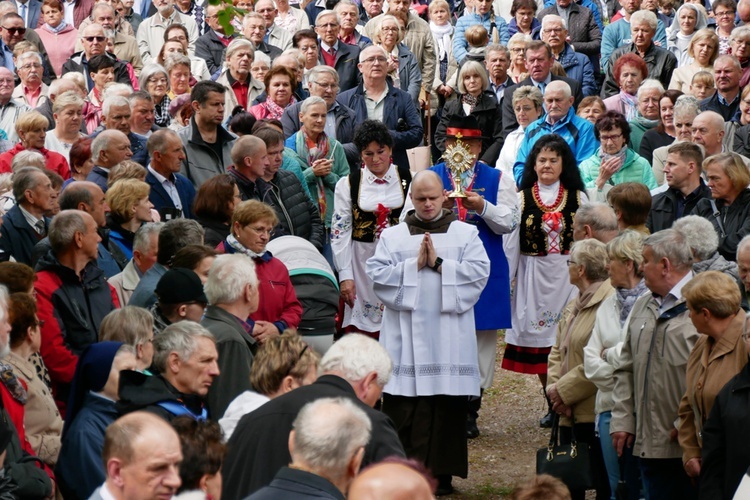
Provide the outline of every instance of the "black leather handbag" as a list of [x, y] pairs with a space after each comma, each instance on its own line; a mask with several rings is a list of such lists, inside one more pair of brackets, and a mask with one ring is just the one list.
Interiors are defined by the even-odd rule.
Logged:
[[552, 429], [551, 436], [548, 446], [537, 450], [536, 463], [536, 474], [548, 474], [559, 479], [565, 483], [571, 491], [594, 489], [594, 484], [590, 461], [589, 447], [587, 443], [577, 443], [573, 426], [571, 429], [571, 444], [559, 445], [559, 415], [555, 414]]

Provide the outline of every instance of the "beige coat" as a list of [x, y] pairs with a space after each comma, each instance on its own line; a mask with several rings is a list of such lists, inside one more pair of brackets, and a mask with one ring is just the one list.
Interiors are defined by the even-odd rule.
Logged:
[[193, 56], [195, 52], [195, 44], [199, 34], [198, 28], [194, 19], [187, 15], [180, 13], [175, 8], [172, 14], [168, 19], [163, 20], [161, 14], [157, 13], [152, 16], [147, 18], [139, 25], [136, 37], [141, 57], [144, 64], [155, 62], [164, 43], [164, 34], [167, 27], [174, 23], [182, 24], [188, 30], [188, 55]]
[[63, 422], [50, 391], [46, 385], [39, 377], [32, 363], [11, 352], [4, 360], [11, 365], [16, 376], [26, 384], [28, 397], [24, 409], [24, 425], [27, 438], [37, 456], [47, 464], [53, 467], [56, 462], [61, 448], [61, 434], [63, 427]]
[[621, 350], [619, 368], [615, 371], [614, 406], [609, 432], [627, 432], [635, 435], [633, 454], [639, 457], [661, 459], [682, 457], [682, 451], [677, 441], [671, 439], [671, 434], [675, 429], [681, 399], [686, 390], [686, 366], [691, 351], [699, 337], [689, 317], [689, 313], [683, 297], [672, 308], [659, 315], [657, 302], [651, 294], [645, 294], [638, 299], [630, 314], [627, 335]]
[[[224, 86], [228, 90], [225, 94], [225, 109], [224, 120], [226, 121], [231, 115], [232, 110], [239, 104], [227, 77], [228, 68], [221, 73], [216, 82]], [[266, 90], [264, 84], [251, 77], [248, 89], [248, 110], [252, 106], [252, 102]]]
[[125, 307], [128, 303], [136, 287], [140, 280], [134, 261], [131, 259], [121, 273], [111, 277], [108, 282], [114, 289], [117, 295], [121, 307]]
[[[584, 349], [588, 343], [594, 327], [597, 311], [604, 300], [616, 292], [607, 279], [600, 286], [588, 303], [576, 316], [569, 333], [570, 338], [567, 343], [565, 337], [568, 332], [570, 319], [576, 300], [571, 301], [563, 311], [562, 318], [558, 325], [556, 341], [551, 350], [548, 361], [548, 377], [547, 386], [555, 384], [563, 403], [573, 409], [576, 423], [593, 423], [595, 419], [595, 405], [597, 390], [596, 385], [587, 379], [584, 372]], [[570, 418], [562, 416], [559, 425], [570, 427], [572, 423]], [[561, 377], [561, 368], [567, 357], [568, 371]]]
[[702, 445], [701, 432], [718, 394], [728, 381], [740, 372], [748, 362], [748, 357], [742, 338], [745, 316], [744, 310], [740, 310], [735, 316], [732, 322], [718, 341], [706, 335], [701, 335], [690, 355], [687, 366], [687, 392], [683, 395], [679, 410], [679, 442], [683, 452], [683, 464], [693, 458], [700, 458]]

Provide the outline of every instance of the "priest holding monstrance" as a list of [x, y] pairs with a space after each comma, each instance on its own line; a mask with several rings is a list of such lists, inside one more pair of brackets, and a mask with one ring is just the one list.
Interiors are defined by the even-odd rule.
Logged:
[[[484, 137], [475, 116], [454, 116], [448, 124], [446, 131], [446, 147], [442, 162], [430, 168], [440, 176], [448, 196], [444, 207], [453, 210], [459, 220], [476, 226], [491, 263], [489, 280], [474, 310], [482, 391], [492, 386], [494, 376], [496, 352], [497, 330], [511, 327], [509, 268], [503, 248], [502, 235], [510, 233], [519, 222], [520, 214], [514, 179], [478, 160]], [[467, 424], [467, 436], [473, 438], [479, 435], [476, 421], [481, 401], [481, 397], [471, 399]], [[413, 208], [408, 196], [401, 218]]]

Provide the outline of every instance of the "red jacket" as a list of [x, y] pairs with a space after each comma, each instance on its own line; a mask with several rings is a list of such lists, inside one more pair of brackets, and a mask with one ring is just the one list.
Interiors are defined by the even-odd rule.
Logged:
[[[57, 173], [65, 180], [71, 177], [68, 162], [64, 156], [56, 152], [48, 150], [45, 148], [39, 148], [39, 152], [45, 157], [45, 164], [46, 168]], [[4, 153], [0, 154], [0, 173], [11, 173], [11, 163], [16, 154], [26, 149], [20, 142], [10, 150]]]
[[[282, 332], [287, 328], [297, 329], [300, 323], [302, 314], [302, 307], [297, 298], [286, 267], [279, 259], [273, 257], [270, 252], [265, 252], [261, 258], [253, 258], [256, 274], [258, 279], [259, 299], [259, 306], [257, 311], [249, 317], [254, 321], [267, 321], [273, 323]], [[223, 242], [216, 247], [218, 253], [237, 253], [232, 247]]]

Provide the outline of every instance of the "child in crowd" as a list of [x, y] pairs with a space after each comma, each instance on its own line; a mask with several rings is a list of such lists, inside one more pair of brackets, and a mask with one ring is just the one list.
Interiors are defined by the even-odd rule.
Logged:
[[699, 71], [692, 77], [690, 88], [690, 94], [701, 100], [712, 97], [715, 91], [715, 87], [714, 78], [712, 74], [706, 71]]

